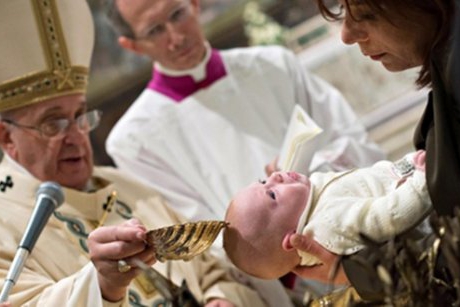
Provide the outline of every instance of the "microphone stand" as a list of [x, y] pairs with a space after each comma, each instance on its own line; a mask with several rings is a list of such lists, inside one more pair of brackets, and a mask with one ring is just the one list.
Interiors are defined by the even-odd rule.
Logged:
[[36, 205], [29, 220], [26, 230], [17, 250], [14, 258], [7, 275], [4, 285], [0, 294], [0, 303], [6, 302], [12, 288], [15, 284], [25, 264], [25, 263], [49, 218], [56, 208], [62, 204], [64, 200], [64, 195], [59, 184], [52, 182], [44, 182], [39, 187], [36, 194]]
[[16, 252], [14, 259], [11, 266], [14, 269], [10, 269], [5, 280], [4, 286], [2, 289], [0, 296], [0, 303], [6, 302], [9, 294], [12, 288], [15, 284], [24, 266], [25, 262], [28, 257], [30, 253], [27, 249], [20, 248]]

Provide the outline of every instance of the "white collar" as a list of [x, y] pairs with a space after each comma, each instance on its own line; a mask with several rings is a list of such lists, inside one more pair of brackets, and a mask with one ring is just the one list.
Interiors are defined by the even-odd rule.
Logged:
[[[11, 165], [11, 168], [19, 172], [20, 173], [28, 175], [35, 178], [30, 172], [15, 160], [6, 153], [4, 153], [4, 159], [7, 159], [9, 164]], [[90, 178], [90, 179], [86, 185], [84, 191], [88, 192], [89, 191], [93, 191], [96, 189], [93, 180], [93, 178]]]
[[200, 82], [206, 78], [206, 66], [211, 56], [211, 48], [208, 42], [205, 43], [206, 51], [205, 56], [203, 60], [198, 64], [194, 67], [189, 69], [183, 70], [175, 70], [167, 68], [163, 66], [159, 62], [154, 63], [156, 70], [166, 75], [174, 77], [185, 76], [189, 75], [193, 78], [195, 82]]
[[19, 172], [20, 173], [32, 176], [33, 177], [34, 177], [30, 172], [21, 165], [15, 160], [6, 153], [4, 151], [4, 159], [7, 159], [8, 162], [14, 170]]

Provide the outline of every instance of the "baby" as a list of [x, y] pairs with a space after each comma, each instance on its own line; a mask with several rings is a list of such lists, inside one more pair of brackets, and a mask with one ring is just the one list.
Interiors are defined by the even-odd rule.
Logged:
[[316, 241], [333, 253], [345, 255], [353, 253], [365, 247], [359, 236], [361, 232], [377, 242], [386, 241], [417, 224], [429, 214], [431, 205], [425, 182], [425, 151], [417, 151], [394, 163], [389, 161], [381, 161], [368, 168], [357, 169], [339, 173], [313, 173], [310, 178], [294, 172], [275, 172], [268, 179], [252, 184], [238, 193], [230, 204], [226, 214], [226, 221], [231, 224], [224, 232], [224, 248], [231, 261], [244, 272], [257, 277], [267, 279], [279, 278], [300, 265], [318, 265], [318, 260], [309, 254], [295, 250], [290, 244], [289, 238], [293, 234], [311, 232]]

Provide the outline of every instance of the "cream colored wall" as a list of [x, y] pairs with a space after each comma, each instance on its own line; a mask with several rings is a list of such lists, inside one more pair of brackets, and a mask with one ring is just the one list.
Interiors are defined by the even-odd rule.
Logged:
[[[426, 99], [427, 90], [418, 90], [414, 84], [419, 68], [397, 73], [388, 72], [381, 64], [363, 56], [360, 51], [358, 46], [347, 46], [341, 42], [339, 24], [326, 22], [321, 16], [316, 16], [292, 30], [291, 48], [296, 51], [299, 58], [306, 68], [329, 82], [342, 92], [368, 129], [370, 137], [386, 151], [389, 159], [397, 159], [412, 149], [412, 136], [416, 125], [423, 111]], [[296, 38], [301, 36], [308, 37], [309, 33], [320, 33], [320, 35], [311, 35], [313, 39], [304, 46], [295, 43]]]

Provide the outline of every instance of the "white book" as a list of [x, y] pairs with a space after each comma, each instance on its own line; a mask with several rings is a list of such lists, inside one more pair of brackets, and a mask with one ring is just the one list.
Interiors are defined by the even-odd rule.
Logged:
[[309, 166], [316, 150], [315, 141], [315, 137], [324, 130], [316, 124], [301, 106], [296, 104], [293, 111], [283, 143], [278, 161], [278, 167], [283, 171], [294, 171], [305, 174], [308, 174]]

